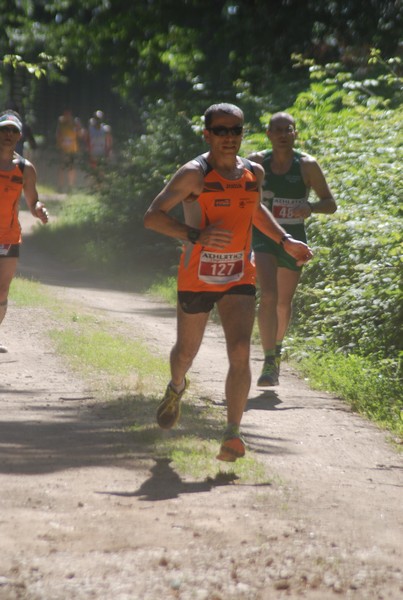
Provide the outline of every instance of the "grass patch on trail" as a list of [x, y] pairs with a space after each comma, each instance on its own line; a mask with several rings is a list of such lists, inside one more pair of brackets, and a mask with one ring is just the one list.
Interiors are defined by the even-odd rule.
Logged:
[[172, 430], [162, 431], [155, 422], [155, 414], [161, 394], [121, 398], [114, 404], [114, 412], [120, 409], [136, 442], [147, 447], [161, 460], [168, 458], [172, 468], [181, 475], [208, 481], [213, 485], [222, 485], [232, 483], [249, 483], [255, 485], [270, 484], [271, 481], [263, 464], [257, 460], [252, 453], [248, 452], [246, 457], [233, 463], [225, 463], [217, 461], [216, 456], [218, 452], [222, 433], [225, 427], [225, 412], [212, 404], [209, 398], [201, 398], [192, 383], [182, 402], [181, 418], [177, 426]]
[[57, 351], [69, 357], [71, 365], [76, 369], [90, 374], [101, 371], [115, 378], [122, 378], [129, 377], [135, 372], [141, 380], [153, 379], [158, 372], [158, 377], [166, 381], [169, 375], [169, 371], [167, 363], [150, 353], [144, 343], [131, 341], [120, 335], [112, 334], [104, 329], [106, 325], [87, 317], [83, 320], [79, 318], [75, 326], [68, 329], [51, 331], [51, 337], [56, 344]]
[[25, 307], [23, 306], [51, 308], [55, 305], [55, 300], [47, 294], [44, 287], [40, 284], [36, 282], [27, 280], [16, 276], [12, 281], [10, 289], [10, 297], [17, 306]]
[[179, 475], [204, 480], [207, 486], [225, 485], [232, 483], [259, 485], [270, 485], [270, 481], [263, 464], [257, 461], [251, 453], [235, 463], [222, 463], [216, 460], [221, 435], [225, 425], [225, 408], [214, 406], [208, 398], [201, 398], [195, 386], [191, 386], [182, 404], [182, 413], [179, 425], [169, 432], [162, 431], [155, 422], [155, 413], [169, 376], [168, 359], [156, 356], [149, 351], [145, 342], [117, 333], [121, 324], [117, 321], [115, 325], [101, 316], [89, 315], [84, 307], [62, 302], [47, 292], [46, 288], [40, 284], [19, 277], [14, 279], [11, 296], [17, 305], [45, 307], [49, 316], [53, 317], [45, 322], [49, 324], [48, 334], [53, 342], [57, 352], [65, 358], [71, 367], [87, 380], [89, 385], [99, 394], [100, 400], [92, 409], [103, 418], [118, 420], [131, 435], [133, 443], [138, 447], [141, 454], [154, 457], [156, 461], [166, 461]]
[[169, 277], [167, 278], [162, 278], [152, 284], [148, 290], [148, 293], [153, 296], [160, 298], [165, 301], [170, 305], [175, 306], [177, 302], [177, 281], [176, 277]]
[[173, 464], [178, 471], [184, 473], [189, 473], [198, 478], [205, 477], [209, 480], [218, 484], [221, 482], [226, 483], [237, 482], [259, 484], [270, 483], [266, 470], [262, 463], [257, 462], [249, 453], [241, 460], [239, 460], [234, 463], [220, 463], [219, 468], [217, 462], [216, 455], [218, 451], [218, 444], [217, 440], [206, 440], [196, 436], [190, 435], [183, 435], [180, 440], [176, 439], [174, 443], [171, 443], [171, 453]]

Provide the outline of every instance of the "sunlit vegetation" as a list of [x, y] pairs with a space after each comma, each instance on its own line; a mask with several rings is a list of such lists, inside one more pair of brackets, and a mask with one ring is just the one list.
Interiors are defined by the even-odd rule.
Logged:
[[[339, 65], [330, 65], [321, 68], [311, 65], [311, 85], [297, 96], [292, 105], [273, 106], [273, 110], [287, 109], [295, 116], [299, 132], [299, 148], [316, 156], [322, 165], [338, 203], [338, 212], [330, 216], [315, 216], [308, 223], [309, 242], [316, 256], [305, 270], [295, 301], [293, 322], [286, 341], [287, 352], [314, 384], [337, 393], [350, 402], [352, 406], [396, 432], [402, 432], [402, 315], [402, 188], [400, 168], [402, 160], [402, 139], [398, 129], [402, 119], [400, 66], [397, 60], [385, 64], [375, 51], [367, 77], [357, 80]], [[161, 102], [149, 110], [144, 136], [130, 140], [123, 149], [123, 166], [111, 174], [98, 198], [74, 199], [68, 202], [56, 228], [41, 232], [54, 247], [63, 248], [60, 236], [76, 236], [77, 258], [115, 269], [122, 267], [129, 280], [141, 279], [145, 272], [159, 294], [171, 300], [179, 247], [177, 242], [143, 230], [142, 218], [147, 206], [169, 177], [180, 164], [203, 150], [200, 115], [179, 113], [170, 102]], [[243, 153], [266, 147], [264, 127], [272, 111], [262, 112], [259, 127], [248, 124]]]

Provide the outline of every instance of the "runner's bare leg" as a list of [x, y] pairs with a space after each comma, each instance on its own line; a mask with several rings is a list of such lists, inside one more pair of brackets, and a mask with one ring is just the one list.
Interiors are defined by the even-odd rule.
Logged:
[[278, 291], [277, 308], [277, 332], [276, 341], [282, 341], [286, 334], [291, 317], [292, 311], [292, 301], [301, 276], [301, 272], [279, 267], [277, 271], [277, 287]]
[[206, 326], [209, 317], [209, 313], [188, 314], [184, 312], [178, 304], [177, 311], [177, 338], [170, 354], [171, 377], [172, 384], [179, 389], [182, 385], [186, 374], [190, 368], [196, 356], [201, 344]]
[[241, 421], [247, 400], [251, 383], [250, 350], [251, 337], [255, 314], [255, 297], [246, 295], [225, 295], [217, 304], [218, 309], [225, 335], [229, 362], [229, 368], [225, 386], [227, 405], [227, 420], [229, 424], [239, 425]]
[[260, 291], [260, 295], [258, 311], [258, 318], [260, 337], [261, 342], [264, 352], [275, 348], [277, 337], [278, 326], [277, 309], [278, 292], [277, 289], [277, 259], [272, 255], [265, 253], [256, 253], [255, 258]]
[[16, 271], [18, 260], [18, 258], [10, 257], [11, 258], [5, 257], [0, 259], [0, 302], [2, 303], [6, 301], [8, 297], [10, 285]]

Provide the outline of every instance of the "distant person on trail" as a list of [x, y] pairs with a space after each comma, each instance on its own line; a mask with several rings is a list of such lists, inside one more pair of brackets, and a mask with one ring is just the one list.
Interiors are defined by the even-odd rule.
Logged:
[[76, 164], [80, 148], [80, 141], [82, 137], [82, 127], [79, 118], [73, 116], [71, 109], [66, 108], [63, 113], [58, 119], [56, 131], [56, 144], [59, 151], [59, 163], [58, 180], [59, 192], [64, 191], [67, 182], [67, 191], [71, 192], [75, 185], [77, 175]]
[[[17, 144], [21, 137], [23, 127], [20, 117], [16, 112], [10, 110], [0, 113], [0, 325], [6, 315], [9, 291], [10, 285], [16, 271], [21, 241], [21, 228], [18, 218], [19, 201], [23, 190], [26, 203], [33, 216], [37, 217], [45, 224], [48, 220], [48, 213], [42, 202], [38, 201], [38, 195], [36, 187], [36, 171], [32, 163], [15, 152]], [[7, 352], [7, 348], [0, 343], [0, 352]]]
[[[321, 168], [315, 158], [307, 154], [293, 150], [297, 134], [294, 118], [286, 112], [278, 112], [272, 116], [266, 132], [273, 149], [251, 154], [249, 159], [262, 165], [266, 171], [263, 183], [263, 202], [288, 234], [295, 239], [307, 242], [304, 221], [314, 213], [334, 213], [337, 208], [336, 203]], [[260, 296], [258, 311], [258, 321], [261, 341], [264, 353], [264, 363], [262, 372], [257, 383], [259, 387], [278, 386], [283, 339], [288, 327], [292, 312], [292, 302], [301, 274], [302, 266], [261, 231], [254, 226], [253, 233], [253, 243]], [[307, 201], [312, 187], [320, 201], [314, 203]]]
[[105, 167], [111, 158], [113, 144], [112, 131], [110, 126], [103, 122], [104, 113], [99, 110], [94, 113], [93, 117], [89, 120], [88, 129], [86, 133], [86, 143], [89, 159], [89, 165], [96, 182], [98, 185], [104, 176], [104, 171]]
[[[313, 256], [307, 245], [291, 238], [260, 202], [264, 171], [262, 167], [238, 156], [242, 139], [244, 116], [240, 108], [232, 104], [222, 103], [210, 106], [205, 112], [204, 138], [209, 146], [209, 151], [184, 164], [174, 175], [150, 205], [144, 217], [145, 227], [184, 242], [178, 274], [177, 338], [170, 354], [171, 380], [157, 410], [157, 422], [162, 429], [171, 429], [180, 417], [180, 401], [189, 384], [186, 375], [200, 347], [211, 309], [216, 304], [225, 335], [229, 365], [225, 386], [227, 407], [227, 425], [217, 458], [224, 461], [233, 461], [245, 455], [245, 444], [240, 433], [240, 425], [251, 384], [250, 345], [255, 312], [255, 270], [251, 255], [252, 223], [294, 257], [299, 265], [306, 262]], [[184, 222], [170, 215], [170, 211], [179, 204], [183, 206]]]

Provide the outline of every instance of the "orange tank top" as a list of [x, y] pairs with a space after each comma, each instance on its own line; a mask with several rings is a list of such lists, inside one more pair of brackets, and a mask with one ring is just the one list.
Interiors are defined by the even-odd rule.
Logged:
[[63, 119], [59, 121], [58, 138], [58, 144], [61, 150], [67, 154], [74, 154], [78, 152], [78, 139], [77, 128], [74, 122], [67, 121]]
[[21, 242], [21, 228], [18, 218], [19, 202], [23, 186], [23, 173], [25, 162], [22, 157], [18, 157], [18, 159], [14, 159], [14, 167], [10, 170], [0, 170], [0, 244], [17, 244]]
[[252, 259], [251, 241], [253, 217], [259, 200], [259, 192], [256, 178], [250, 162], [243, 158], [244, 168], [242, 176], [235, 180], [228, 180], [217, 173], [208, 163], [202, 154], [195, 159], [204, 171], [204, 187], [202, 192], [194, 202], [188, 204], [184, 202], [185, 222], [193, 227], [202, 229], [210, 224], [219, 223], [220, 227], [233, 232], [232, 242], [224, 249], [220, 250], [189, 243], [184, 244], [178, 271], [178, 291], [210, 292], [224, 291], [236, 285], [255, 284], [255, 269]]

